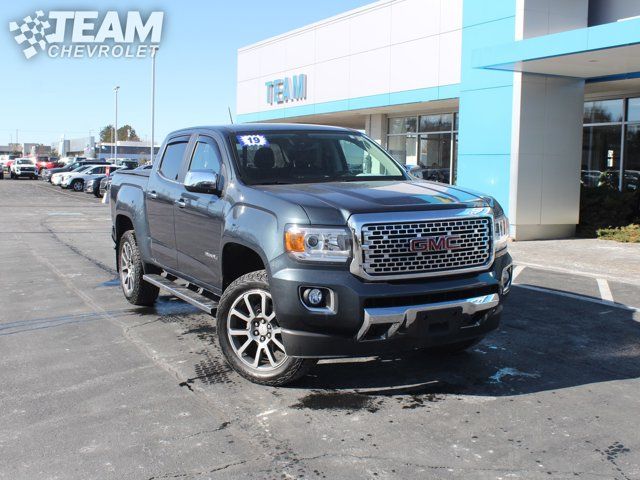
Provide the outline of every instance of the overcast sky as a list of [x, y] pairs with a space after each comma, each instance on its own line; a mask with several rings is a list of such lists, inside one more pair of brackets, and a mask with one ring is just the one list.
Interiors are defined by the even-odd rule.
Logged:
[[166, 134], [175, 129], [196, 125], [228, 123], [227, 106], [235, 113], [236, 53], [238, 48], [368, 3], [371, 0], [282, 0], [275, 2], [256, 0], [171, 1], [165, 0], [137, 2], [114, 0], [108, 1], [26, 1], [1, 3], [0, 14], [0, 144], [5, 145], [15, 138], [17, 128], [20, 142], [53, 143], [63, 135], [67, 138], [98, 134], [99, 129], [114, 120], [113, 86], [119, 85], [119, 124], [130, 123], [142, 139], [150, 135], [150, 59], [68, 59], [50, 58], [41, 52], [27, 61], [9, 29], [9, 22], [20, 21], [37, 10], [80, 10], [117, 11], [141, 10], [144, 19], [150, 11], [163, 10], [165, 14], [160, 51], [157, 58], [156, 139], [158, 144]]

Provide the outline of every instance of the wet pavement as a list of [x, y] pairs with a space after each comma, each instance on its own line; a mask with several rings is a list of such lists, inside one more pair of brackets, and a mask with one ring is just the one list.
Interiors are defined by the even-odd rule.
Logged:
[[517, 249], [518, 274], [499, 329], [467, 353], [450, 357], [413, 353], [389, 357], [322, 361], [309, 375], [290, 388], [270, 388], [249, 384], [226, 366], [215, 341], [216, 331], [211, 318], [182, 302], [163, 295], [154, 308], [135, 308], [124, 300], [115, 277], [108, 207], [87, 194], [62, 191], [37, 181], [0, 181], [0, 358], [0, 479], [85, 478], [256, 478], [263, 479], [366, 478], [439, 479], [640, 478], [640, 438], [637, 433], [637, 416], [640, 411], [640, 312], [640, 287], [623, 275], [580, 269], [568, 263], [555, 270], [540, 257]]

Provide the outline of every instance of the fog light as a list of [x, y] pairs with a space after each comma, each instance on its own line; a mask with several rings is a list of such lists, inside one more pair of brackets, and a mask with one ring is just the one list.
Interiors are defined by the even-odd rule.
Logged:
[[512, 268], [514, 268], [510, 265], [503, 269], [501, 277], [501, 291], [503, 295], [509, 292], [511, 286], [512, 280]]
[[316, 306], [320, 305], [323, 301], [323, 293], [320, 289], [314, 288], [307, 291], [307, 299], [310, 304], [314, 306]]
[[300, 298], [303, 305], [308, 309], [315, 312], [335, 313], [335, 293], [330, 289], [322, 287], [308, 286], [309, 287], [301, 286], [299, 290]]

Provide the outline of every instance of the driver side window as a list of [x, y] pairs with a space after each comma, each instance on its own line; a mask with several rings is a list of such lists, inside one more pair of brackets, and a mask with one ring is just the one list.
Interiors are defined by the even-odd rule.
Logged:
[[221, 163], [220, 154], [217, 147], [213, 143], [199, 140], [196, 144], [189, 168], [190, 171], [201, 170], [210, 171], [219, 174], [220, 172], [220, 167]]

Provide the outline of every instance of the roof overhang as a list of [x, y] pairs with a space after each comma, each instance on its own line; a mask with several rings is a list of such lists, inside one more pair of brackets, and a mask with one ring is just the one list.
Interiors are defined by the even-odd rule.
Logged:
[[472, 64], [475, 68], [479, 68], [588, 79], [640, 72], [640, 17], [628, 20], [542, 36], [476, 50], [473, 54]]

